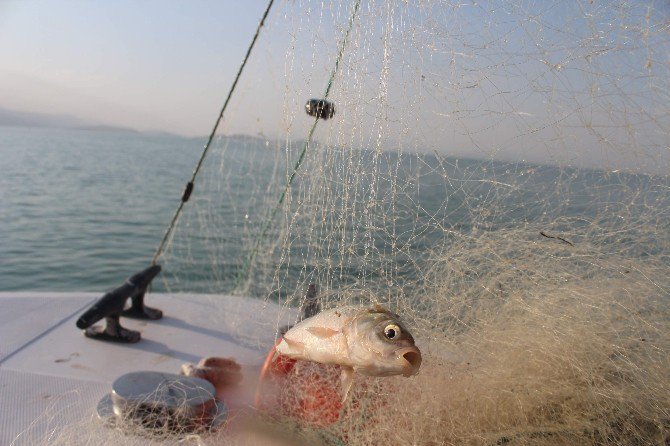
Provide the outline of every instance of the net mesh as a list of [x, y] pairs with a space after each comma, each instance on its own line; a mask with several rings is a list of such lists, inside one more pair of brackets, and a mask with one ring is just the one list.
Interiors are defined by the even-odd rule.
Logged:
[[[333, 371], [305, 365], [292, 371], [291, 398], [274, 396], [282, 409], [263, 413], [254, 435], [307, 444], [662, 444], [670, 442], [670, 257], [670, 146], [670, 9], [666, 1], [550, 1], [476, 2], [371, 0], [362, 2], [354, 16], [354, 2], [319, 2], [296, 0], [274, 6], [194, 190], [160, 263], [164, 266], [163, 287], [169, 291], [236, 293], [298, 307], [309, 284], [317, 283], [324, 308], [352, 302], [383, 303], [403, 317], [425, 355], [421, 373], [414, 378], [356, 378], [352, 398], [331, 421], [333, 405], [309, 403], [315, 377], [332, 377]], [[329, 98], [337, 107], [334, 119], [318, 122], [313, 141], [305, 141], [314, 121], [303, 111], [306, 99], [322, 98], [341, 44], [344, 48]], [[209, 445], [245, 442], [224, 432], [201, 440]], [[278, 202], [306, 143], [308, 148], [283, 203]]]
[[[550, 226], [588, 241], [603, 235], [640, 237], [642, 232], [667, 233], [657, 226], [667, 220], [667, 185], [668, 151], [668, 5], [635, 3], [607, 4], [579, 1], [550, 3], [520, 2], [502, 6], [440, 2], [363, 2], [356, 13], [348, 42], [343, 42], [353, 10], [353, 2], [319, 5], [308, 2], [281, 3], [263, 32], [215, 149], [209, 157], [168, 251], [161, 259], [171, 277], [165, 281], [169, 290], [231, 291], [262, 297], [297, 299], [310, 281], [330, 290], [351, 284], [362, 287], [398, 285], [423, 275], [427, 253], [466, 235], [530, 225], [542, 229]], [[295, 168], [313, 120], [304, 113], [305, 100], [323, 95], [341, 44], [345, 49], [329, 95], [337, 109], [336, 119], [320, 122], [283, 203], [278, 201]], [[626, 243], [624, 249], [634, 249], [637, 243]], [[259, 137], [233, 136], [252, 132]]]

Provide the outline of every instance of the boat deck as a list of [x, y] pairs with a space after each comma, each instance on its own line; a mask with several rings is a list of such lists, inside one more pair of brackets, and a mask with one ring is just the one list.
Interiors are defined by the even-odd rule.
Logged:
[[196, 363], [204, 356], [232, 357], [244, 367], [246, 381], [256, 379], [254, 374], [274, 340], [277, 327], [295, 321], [297, 311], [254, 299], [232, 296], [181, 294], [147, 294], [147, 304], [162, 309], [165, 317], [157, 321], [143, 321], [121, 318], [122, 326], [142, 332], [142, 340], [135, 344], [112, 344], [89, 339], [75, 326], [76, 319], [103, 294], [96, 293], [0, 293], [0, 430], [0, 444], [22, 445], [43, 442], [59, 428], [94, 416], [96, 403], [111, 389], [111, 384], [118, 376], [132, 371], [145, 370], [178, 373], [184, 362]]

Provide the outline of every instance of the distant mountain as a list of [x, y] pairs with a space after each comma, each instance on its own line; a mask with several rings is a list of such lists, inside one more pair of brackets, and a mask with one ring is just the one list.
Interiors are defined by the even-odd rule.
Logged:
[[130, 128], [124, 127], [105, 125], [89, 125], [87, 126], [78, 126], [73, 128], [78, 130], [101, 131], [109, 132], [140, 133], [138, 130]]
[[57, 128], [64, 128], [82, 130], [107, 131], [132, 132], [138, 132], [134, 129], [115, 126], [103, 125], [86, 121], [70, 115], [62, 114], [35, 113], [12, 110], [0, 107], [0, 126], [40, 127]]
[[11, 110], [0, 107], [0, 125], [19, 126], [48, 127], [73, 127], [90, 125], [90, 123], [84, 121], [69, 115], [59, 114], [34, 113]]

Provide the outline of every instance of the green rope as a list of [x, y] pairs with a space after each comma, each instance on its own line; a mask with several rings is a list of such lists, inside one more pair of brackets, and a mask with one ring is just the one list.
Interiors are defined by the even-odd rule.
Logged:
[[[257, 254], [260, 248], [260, 244], [265, 237], [279, 209], [282, 205], [296, 175], [304, 159], [319, 119], [318, 114], [311, 127], [302, 150], [296, 162], [285, 186], [279, 197], [278, 201], [271, 211], [263, 226], [259, 235], [256, 239], [252, 250], [236, 279], [233, 289], [237, 288], [244, 276], [248, 273]], [[348, 23], [348, 27], [344, 37], [339, 47], [337, 57], [325, 90], [323, 100], [327, 100], [340, 64], [356, 16], [360, 5], [360, 0], [356, 0]]]
[[250, 55], [266, 19], [275, 0], [269, 0], [267, 6], [261, 19], [241, 65], [239, 68], [236, 76], [216, 121], [194, 170], [191, 179], [188, 183], [175, 213], [152, 259], [152, 265], [156, 264], [158, 258], [162, 253], [175, 227], [184, 205], [189, 198], [193, 189], [196, 177], [200, 169], [209, 150], [225, 111], [228, 105]]

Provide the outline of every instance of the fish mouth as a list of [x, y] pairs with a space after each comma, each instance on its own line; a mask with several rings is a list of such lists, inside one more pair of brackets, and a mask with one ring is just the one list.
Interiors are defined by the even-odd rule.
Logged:
[[420, 350], [415, 347], [410, 348], [399, 350], [399, 355], [404, 363], [403, 366], [403, 376], [408, 377], [417, 374], [419, 370], [420, 366], [422, 362], [422, 358]]

